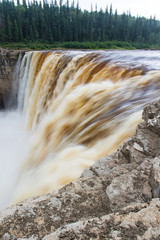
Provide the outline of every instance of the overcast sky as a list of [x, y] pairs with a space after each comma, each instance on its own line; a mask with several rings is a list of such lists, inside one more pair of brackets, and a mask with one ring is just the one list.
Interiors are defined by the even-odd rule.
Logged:
[[94, 11], [96, 3], [97, 3], [98, 10], [101, 8], [105, 10], [105, 9], [108, 3], [109, 7], [112, 2], [113, 11], [114, 10], [117, 8], [119, 14], [123, 13], [125, 11], [126, 13], [129, 9], [131, 13], [131, 15], [137, 16], [137, 14], [140, 16], [144, 16], [148, 18], [152, 15], [157, 17], [155, 18], [160, 20], [160, 0], [79, 0], [79, 4], [81, 9], [85, 9], [90, 10], [91, 8], [91, 2]]

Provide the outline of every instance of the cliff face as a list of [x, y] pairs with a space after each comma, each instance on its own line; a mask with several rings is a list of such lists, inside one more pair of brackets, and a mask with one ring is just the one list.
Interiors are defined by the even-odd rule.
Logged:
[[11, 91], [13, 79], [12, 77], [13, 75], [13, 71], [19, 55], [20, 51], [16, 50], [9, 50], [0, 48], [0, 109], [6, 108], [5, 107], [5, 100], [9, 98], [8, 97]]
[[58, 191], [39, 197], [35, 197], [10, 207], [2, 212], [0, 216], [0, 239], [8, 240], [15, 239], [49, 240], [53, 239], [55, 240], [62, 239], [66, 240], [77, 239], [81, 240], [86, 239], [99, 240], [103, 239], [126, 240], [136, 239], [141, 240], [156, 240], [160, 239], [160, 164], [160, 100], [146, 107], [143, 111], [143, 120], [145, 121], [138, 126], [136, 134], [125, 142], [115, 153], [100, 160], [94, 165], [84, 171], [81, 177], [74, 182], [67, 185]]

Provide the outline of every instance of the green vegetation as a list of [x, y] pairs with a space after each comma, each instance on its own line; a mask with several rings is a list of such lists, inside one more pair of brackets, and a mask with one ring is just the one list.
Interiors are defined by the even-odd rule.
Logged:
[[21, 42], [17, 43], [3, 43], [2, 42], [1, 47], [15, 49], [19, 49], [38, 50], [42, 50], [61, 49], [96, 49], [94, 50], [103, 49], [126, 49], [130, 50], [139, 49], [160, 49], [160, 45], [152, 45], [140, 43], [133, 43], [133, 44], [126, 42], [113, 41], [99, 42], [67, 42], [59, 43], [61, 42], [56, 42], [52, 44], [46, 43], [41, 43], [37, 41], [38, 42], [31, 42], [25, 43]]
[[116, 10], [114, 14], [111, 5], [108, 10], [108, 6], [105, 11], [101, 10], [82, 11], [79, 7], [79, 5], [75, 6], [73, 0], [71, 7], [68, 0], [64, 5], [62, 0], [60, 0], [58, 5], [56, 0], [51, 2], [50, 4], [44, 0], [43, 3], [35, 0], [27, 4], [25, 0], [20, 4], [19, 0], [15, 3], [14, 1], [6, 0], [2, 0], [0, 3], [0, 43], [2, 47], [38, 49], [68, 48], [77, 49], [147, 49], [149, 48], [154, 49], [160, 49], [160, 21], [158, 21], [154, 18], [147, 19], [143, 17], [134, 17], [129, 14], [131, 13], [118, 15]]

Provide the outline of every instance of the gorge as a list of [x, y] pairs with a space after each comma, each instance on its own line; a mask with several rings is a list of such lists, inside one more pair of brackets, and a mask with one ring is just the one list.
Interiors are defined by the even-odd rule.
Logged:
[[[160, 106], [159, 102], [160, 74], [159, 51], [94, 51], [90, 52], [82, 51], [38, 51], [22, 53], [19, 57], [15, 73], [15, 80], [14, 90], [11, 95], [11, 101], [5, 101], [9, 93], [3, 92], [1, 100], [1, 106], [15, 109], [13, 115], [9, 115], [10, 121], [16, 117], [17, 111], [20, 118], [19, 127], [25, 123], [27, 135], [25, 142], [21, 138], [18, 148], [22, 150], [23, 159], [18, 163], [22, 166], [18, 171], [17, 179], [13, 188], [13, 193], [7, 201], [18, 204], [3, 212], [0, 218], [1, 239], [109, 239], [101, 238], [103, 234], [111, 239], [128, 239], [141, 232], [140, 239], [151, 239], [147, 236], [153, 237], [153, 233], [158, 238], [160, 233], [158, 229], [159, 187], [159, 157], [160, 151], [159, 126]], [[140, 228], [134, 223], [133, 235], [128, 235], [124, 238], [118, 238], [124, 235], [122, 229], [116, 228], [107, 215], [112, 219], [116, 218], [115, 212], [120, 215], [124, 213], [126, 218], [130, 211], [137, 216], [137, 222], [141, 222]], [[138, 214], [151, 208], [157, 208], [154, 223], [144, 222], [138, 218]], [[127, 141], [115, 152], [122, 142], [133, 135], [137, 126], [141, 121], [142, 110], [145, 106], [143, 116], [144, 122], [139, 125], [136, 135]], [[100, 231], [106, 223], [113, 229]], [[91, 230], [92, 234], [88, 236], [85, 229], [88, 225]], [[122, 223], [122, 215], [117, 221], [119, 226], [121, 222], [125, 230], [125, 224]], [[146, 108], [147, 102], [156, 102]], [[35, 197], [20, 203], [18, 202], [33, 196]], [[29, 226], [30, 219], [32, 219], [32, 231]], [[50, 193], [41, 197], [36, 197], [45, 193]], [[9, 219], [12, 219], [11, 228]], [[152, 230], [147, 232], [147, 227]], [[23, 148], [26, 144], [28, 149]], [[24, 228], [24, 224], [29, 227]], [[154, 229], [150, 227], [154, 224]]]

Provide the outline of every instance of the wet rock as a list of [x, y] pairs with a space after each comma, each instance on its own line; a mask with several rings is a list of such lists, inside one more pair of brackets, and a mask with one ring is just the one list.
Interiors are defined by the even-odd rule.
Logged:
[[0, 48], [0, 109], [4, 109], [5, 107], [5, 100], [6, 102], [10, 94], [12, 86], [13, 78], [12, 79], [13, 73], [13, 71], [19, 55], [20, 51], [16, 50], [12, 50], [4, 49]]

